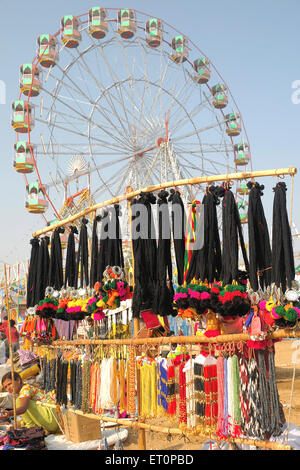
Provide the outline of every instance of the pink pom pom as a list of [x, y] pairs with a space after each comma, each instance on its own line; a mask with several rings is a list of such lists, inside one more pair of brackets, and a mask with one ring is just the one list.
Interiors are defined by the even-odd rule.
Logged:
[[266, 301], [264, 300], [265, 301], [261, 301], [259, 304], [259, 308], [262, 310], [266, 310]]
[[93, 318], [95, 321], [99, 321], [102, 320], [105, 316], [104, 312], [102, 311], [98, 311], [93, 314]]
[[206, 292], [203, 292], [201, 295], [201, 300], [210, 299], [211, 297], [210, 293]]
[[201, 293], [196, 291], [191, 291], [193, 290], [189, 289], [188, 292], [191, 298], [196, 298], [194, 299], [200, 300], [201, 298]]

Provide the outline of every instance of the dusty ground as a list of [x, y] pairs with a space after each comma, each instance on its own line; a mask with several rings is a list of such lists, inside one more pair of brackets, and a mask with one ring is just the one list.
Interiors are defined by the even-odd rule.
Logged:
[[[298, 357], [299, 357], [298, 363], [295, 369], [295, 379], [292, 400], [292, 405], [290, 415], [290, 423], [300, 426], [300, 340], [284, 340], [276, 344], [276, 373], [279, 393], [287, 421], [289, 417], [289, 407], [291, 400], [291, 393], [294, 370], [294, 366], [292, 362], [292, 357], [295, 352], [294, 346], [299, 345]], [[167, 435], [163, 433], [146, 432], [146, 450], [200, 450], [202, 445], [207, 440], [204, 438], [191, 436], [190, 441], [185, 441], [182, 437], [172, 436], [171, 440], [167, 440]], [[127, 439], [123, 445], [125, 450], [138, 450], [138, 433], [129, 428], [129, 434]], [[163, 426], [168, 426], [165, 421], [154, 420], [150, 423]], [[175, 427], [174, 423], [170, 423], [170, 427]]]

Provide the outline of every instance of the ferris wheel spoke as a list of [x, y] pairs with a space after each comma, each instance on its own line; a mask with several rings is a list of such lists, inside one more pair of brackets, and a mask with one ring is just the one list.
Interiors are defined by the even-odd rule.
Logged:
[[[45, 120], [49, 123], [49, 126], [51, 126], [52, 133], [53, 135], [53, 131], [57, 125], [62, 124], [67, 124], [71, 126], [71, 128], [76, 130], [80, 133], [81, 128], [76, 127], [82, 123], [86, 123], [86, 120], [83, 119], [57, 110], [58, 109], [54, 108], [50, 110]], [[57, 117], [61, 118], [61, 121], [57, 121]]]
[[[73, 156], [75, 152], [85, 155], [89, 155], [89, 149], [87, 144], [78, 143], [74, 144], [62, 144], [58, 143], [54, 144], [52, 152], [58, 155], [62, 155]], [[110, 157], [118, 155], [124, 155], [124, 152], [103, 152], [103, 145], [93, 145], [93, 154], [103, 156], [110, 156]], [[37, 155], [47, 154], [47, 152], [43, 150], [43, 146], [39, 143], [37, 146]], [[132, 155], [129, 155], [123, 158], [125, 159], [132, 158]]]
[[227, 147], [224, 142], [216, 143], [211, 143], [203, 142], [200, 150], [199, 148], [198, 150], [199, 144], [198, 142], [188, 142], [186, 143], [176, 143], [175, 146], [180, 149], [184, 152], [190, 154], [197, 154], [202, 153], [200, 154], [211, 153], [224, 153], [227, 151]]
[[[78, 53], [84, 67], [84, 68], [92, 79], [98, 90], [99, 89], [101, 93], [101, 94], [104, 98], [109, 106], [111, 107], [111, 111], [114, 113], [114, 117], [116, 117], [120, 123], [123, 129], [123, 132], [120, 132], [120, 135], [124, 136], [124, 131], [125, 129], [123, 125], [122, 126], [122, 121], [118, 118], [118, 114], [115, 109], [111, 100], [108, 103], [107, 96], [111, 96], [107, 93], [105, 93], [105, 87], [101, 86], [99, 81], [94, 75], [91, 69], [86, 62], [84, 58], [84, 56], [85, 52], [81, 54], [80, 55], [78, 49], [77, 52]], [[102, 115], [103, 113], [104, 108], [105, 109], [101, 104], [101, 108], [99, 108], [99, 113], [100, 111]], [[107, 113], [105, 116], [108, 121], [114, 126], [108, 117]], [[89, 51], [94, 46], [91, 46], [85, 51]]]
[[[130, 111], [128, 107], [125, 103], [124, 96], [131, 100], [133, 99], [128, 92], [125, 85], [130, 79], [130, 77], [124, 80], [120, 80], [114, 72], [111, 66], [109, 61], [106, 56], [104, 47], [100, 49], [101, 57], [104, 61], [107, 67], [107, 69], [111, 78], [115, 84], [115, 89], [119, 97], [119, 100], [114, 94], [110, 94], [110, 102], [115, 101], [117, 105], [121, 106], [122, 111], [124, 114], [125, 120], [127, 123], [130, 136], [132, 136], [133, 132], [132, 128], [130, 126], [130, 121], [127, 115], [130, 115], [136, 121], [136, 114]], [[139, 117], [139, 128], [146, 132], [148, 126], [153, 127], [153, 122], [150, 122], [146, 116], [147, 126], [143, 125], [143, 120]], [[140, 109], [135, 105], [135, 109], [140, 113]], [[116, 116], [120, 116], [118, 112], [115, 112]], [[98, 61], [99, 61], [98, 53], [97, 55]]]
[[[110, 123], [110, 129], [112, 129], [118, 131], [119, 135], [120, 136], [124, 136], [124, 132], [118, 127], [117, 128], [116, 124], [111, 122], [106, 113], [111, 113], [108, 109], [101, 105], [101, 114], [103, 117], [103, 114]], [[60, 95], [56, 95], [63, 100], [65, 99], [69, 99], [76, 103], [79, 101], [74, 98], [71, 98]], [[100, 110], [100, 109], [96, 102], [95, 104], [95, 107], [99, 108], [99, 112]], [[72, 116], [73, 120], [74, 119], [80, 120], [79, 119], [78, 117], [74, 117]], [[90, 103], [84, 102], [86, 103], [84, 104], [92, 104]], [[70, 114], [69, 117], [71, 117]]]
[[137, 106], [134, 100], [132, 87], [133, 79], [132, 72], [129, 67], [127, 61], [126, 56], [124, 53], [124, 45], [119, 37], [119, 35], [117, 35], [117, 37], [119, 44], [120, 49], [122, 53], [124, 63], [126, 72], [127, 72], [129, 88], [129, 93], [126, 95], [128, 96], [131, 103], [132, 109], [132, 113], [135, 117], [134, 118], [134, 122], [132, 123], [134, 131], [136, 128], [136, 116], [135, 112], [137, 111]]
[[[133, 130], [131, 126], [131, 122], [128, 118], [128, 113], [127, 115], [128, 110], [126, 105], [124, 99], [121, 87], [117, 85], [115, 88], [118, 94], [119, 98], [119, 104], [121, 107], [124, 114], [125, 120], [127, 124], [128, 130], [129, 135], [132, 136], [133, 132]], [[114, 72], [107, 57], [106, 56], [104, 48], [101, 48], [100, 51], [101, 56], [105, 63], [110, 76], [114, 83], [120, 84], [121, 82]], [[126, 90], [126, 94], [129, 99], [130, 99], [127, 92]]]
[[[132, 71], [129, 66], [125, 51], [124, 43], [121, 43], [121, 40], [118, 34], [117, 38], [119, 45], [121, 49], [125, 67], [127, 74], [130, 79], [129, 83], [130, 87], [130, 93], [127, 94], [130, 100], [132, 105], [132, 109], [134, 109], [138, 111], [138, 122], [144, 122], [141, 118], [141, 108], [136, 105], [134, 98], [132, 83], [136, 81], [132, 74]], [[143, 83], [145, 88], [145, 83], [146, 83], [149, 76], [148, 73], [147, 69], [145, 65], [145, 59], [144, 62], [144, 77]], [[147, 120], [152, 122], [152, 126], [156, 125], [155, 124], [152, 118], [152, 114], [151, 111], [148, 115]], [[151, 87], [149, 87], [150, 93], [150, 98], [151, 102], [153, 100]], [[139, 90], [138, 86], [135, 90]], [[136, 127], [136, 121], [134, 124], [135, 124]]]
[[[211, 166], [213, 167], [213, 173], [211, 174], [218, 173], [220, 170], [220, 166], [223, 170], [227, 172], [228, 168], [225, 164], [211, 159], [206, 158], [201, 155], [199, 157], [202, 163], [206, 163]], [[178, 154], [182, 160], [186, 162], [187, 164], [191, 165], [191, 161], [188, 158], [184, 157], [184, 152], [183, 152], [179, 150]], [[207, 166], [205, 166], [205, 172], [208, 172], [209, 170]], [[234, 170], [234, 167], [230, 168], [228, 169]], [[194, 169], [198, 169], [197, 165]]]
[[133, 164], [133, 161], [131, 160], [124, 170], [124, 173], [122, 177], [116, 190], [116, 194], [120, 194], [121, 190], [122, 190], [123, 186], [128, 178], [128, 176], [130, 173], [131, 168]]
[[155, 124], [152, 117], [152, 113], [154, 108], [151, 106], [149, 109], [145, 99], [145, 95], [146, 89], [149, 93], [150, 106], [153, 102], [152, 88], [149, 84], [149, 74], [147, 64], [146, 55], [147, 57], [147, 52], [144, 45], [141, 41], [140, 35], [138, 37], [138, 44], [141, 55], [143, 59], [143, 69], [140, 69], [140, 72], [142, 72], [144, 77], [147, 79], [143, 81], [143, 90], [142, 97], [137, 86], [137, 90], [141, 99], [142, 106], [140, 112], [140, 121], [143, 122], [145, 117], [144, 113], [144, 109], [147, 116], [150, 116], [152, 121], [153, 127]]
[[95, 189], [94, 193], [94, 197], [97, 193], [99, 195], [104, 192], [108, 189], [111, 194], [116, 196], [118, 193], [114, 190], [113, 192], [110, 188], [113, 188], [115, 184], [117, 184], [120, 179], [120, 174], [121, 176], [123, 172], [125, 174], [124, 175], [128, 176], [128, 172], [126, 170], [128, 167], [128, 162], [127, 164], [120, 168], [113, 174], [109, 176], [109, 188], [108, 186], [108, 181], [104, 181], [104, 179], [102, 179], [104, 186], [107, 189], [104, 189], [102, 185]]
[[[67, 72], [67, 70], [64, 70], [60, 68], [61, 71], [66, 78], [68, 78], [71, 83], [72, 83], [73, 87], [69, 87], [71, 86], [65, 83], [67, 82], [61, 80], [60, 83], [67, 88], [69, 93], [70, 93], [70, 89], [75, 90], [88, 101], [86, 102], [82, 102], [85, 104], [89, 104], [94, 107], [98, 108], [98, 104], [87, 95], [86, 95], [80, 87], [69, 76]], [[79, 106], [82, 114], [84, 114], [84, 112], [80, 106], [78, 100], [74, 99], [74, 96], [73, 98], [74, 102]], [[69, 64], [68, 69], [69, 70], [71, 66], [71, 64]], [[100, 107], [99, 109], [100, 113], [102, 110]]]
[[[70, 105], [66, 103], [62, 100], [56, 96], [56, 101], [58, 101], [66, 107], [75, 113], [79, 114], [83, 120], [89, 124], [94, 126], [98, 128], [105, 133], [110, 137], [121, 145], [120, 149], [123, 145], [123, 141], [118, 138], [111, 133], [111, 132], [106, 129], [105, 129], [85, 115], [81, 113]], [[52, 96], [52, 93], [45, 89], [44, 90], [45, 92], [51, 96]]]
[[158, 161], [160, 152], [160, 149], [158, 149], [151, 161], [147, 160], [148, 162], [147, 171], [144, 178], [145, 184], [147, 187], [151, 173], [153, 173], [153, 169], [156, 165]]
[[89, 80], [86, 79], [84, 74], [83, 73], [84, 71], [88, 73], [92, 80], [96, 82], [96, 86], [98, 86], [97, 81], [93, 74], [88, 66], [85, 61], [84, 56], [87, 53], [91, 50], [93, 46], [91, 45], [84, 50], [85, 51], [80, 52], [78, 48], [75, 48], [75, 49], [77, 56], [75, 57], [71, 51], [71, 49], [67, 48], [67, 51], [69, 55], [70, 55], [72, 59], [72, 63], [76, 64], [81, 77], [81, 81], [85, 84], [87, 93], [91, 101], [93, 96], [89, 87]]
[[212, 129], [220, 125], [219, 124], [218, 122], [205, 127], [201, 128], [187, 134], [177, 137], [173, 138], [172, 141], [178, 141], [191, 137], [195, 135], [199, 135], [199, 134]]
[[[209, 163], [213, 163], [222, 167], [227, 167], [227, 165], [226, 164], [216, 160], [212, 160], [212, 158], [208, 158], [204, 156], [205, 154], [210, 153], [215, 153], [217, 152], [212, 150], [207, 152], [208, 151], [203, 150], [199, 151], [191, 151], [186, 148], [187, 147], [183, 148], [177, 145], [173, 147], [177, 150], [175, 151], [182, 156], [186, 155], [194, 157], [198, 157], [203, 161]], [[224, 150], [219, 150], [219, 152], [225, 154]], [[186, 160], [189, 161], [191, 160]], [[232, 169], [234, 168], [233, 166]]]
[[[58, 125], [56, 125], [56, 128], [72, 134], [86, 138], [88, 137], [88, 135], [81, 132], [75, 131], [73, 130], [75, 129], [71, 129]], [[106, 148], [108, 148], [112, 150], [115, 150], [116, 147], [112, 147], [106, 142], [102, 140], [95, 137], [91, 137], [91, 141], [92, 140], [101, 144]], [[44, 120], [39, 118], [35, 118], [36, 121], [46, 125], [48, 125], [48, 122]], [[124, 154], [124, 150], [121, 146], [119, 149], [121, 151], [118, 153], [122, 154], [120, 153]]]
[[[78, 108], [81, 114], [85, 114], [87, 110], [82, 108], [83, 103], [92, 106], [93, 104], [93, 100], [91, 100], [89, 96], [85, 93], [83, 89], [77, 85], [77, 84], [69, 75], [71, 64], [64, 68], [58, 67], [62, 74], [62, 78], [57, 80], [56, 89], [55, 87], [55, 92], [52, 93], [54, 97], [62, 98], [59, 93], [62, 87], [64, 87], [69, 96], [68, 100], [73, 102]], [[78, 95], [88, 101], [85, 102], [80, 99], [78, 99]], [[52, 107], [55, 103], [55, 98], [53, 98]], [[63, 102], [65, 102], [66, 97], [63, 97]], [[72, 85], [72, 86], [68, 83], [69, 81]], [[68, 82], [64, 79], [67, 78]]]
[[[178, 120], [178, 124], [173, 127], [172, 126], [172, 131], [174, 135], [180, 127], [181, 130], [190, 120], [195, 118], [206, 106], [207, 102], [203, 101], [195, 105], [194, 108], [185, 116], [176, 120]], [[176, 113], [172, 115], [172, 119], [174, 120]]]
[[[174, 87], [171, 93], [172, 96], [171, 101], [168, 106], [168, 110], [169, 110], [171, 115], [171, 109], [172, 109], [174, 105], [178, 105], [178, 103], [181, 103], [182, 107], [178, 107], [178, 109], [184, 109], [186, 104], [190, 98], [191, 94], [194, 90], [194, 84], [189, 81], [185, 81], [181, 87], [177, 92], [175, 95], [175, 89], [177, 85], [177, 83], [175, 83]], [[184, 92], [188, 96], [182, 97], [184, 96], [179, 96]]]
[[[166, 56], [166, 55], [161, 47], [160, 54], [160, 67], [162, 67], [163, 59], [166, 59], [166, 64], [163, 72], [159, 79], [158, 79], [156, 84], [157, 86], [157, 93], [155, 99], [154, 97], [153, 105], [153, 109], [155, 109], [159, 102], [159, 106], [161, 111], [161, 120], [162, 118], [162, 103], [161, 101], [162, 97], [162, 93], [165, 87], [164, 82], [165, 84], [165, 80], [168, 80], [168, 73], [170, 68], [173, 69], [173, 65], [170, 60], [169, 56]], [[179, 73], [179, 68], [178, 66], [175, 70], [176, 74], [176, 78], [172, 77], [172, 78], [174, 82], [174, 88], [176, 88], [177, 81]]]
[[68, 184], [87, 174], [93, 174], [95, 171], [102, 170], [109, 167], [110, 168], [124, 161], [128, 160], [128, 158], [122, 158], [114, 161], [110, 161], [96, 166], [96, 167], [91, 168], [88, 170], [86, 169], [78, 172], [72, 176], [73, 175], [70, 175], [60, 180], [59, 180], [54, 181], [46, 186], [50, 187], [53, 186], [67, 183]]

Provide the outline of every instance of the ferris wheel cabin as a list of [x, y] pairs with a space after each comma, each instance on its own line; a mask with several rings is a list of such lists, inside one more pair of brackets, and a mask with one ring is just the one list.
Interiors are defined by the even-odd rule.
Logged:
[[153, 17], [146, 22], [146, 41], [148, 45], [152, 48], [156, 48], [156, 47], [160, 46], [162, 39], [162, 21]]
[[136, 31], [136, 18], [134, 10], [130, 9], [122, 9], [118, 11], [118, 32], [122, 38], [127, 39], [129, 39], [133, 37]]
[[248, 220], [247, 203], [246, 201], [240, 201], [238, 204], [239, 213], [241, 222], [242, 224], [246, 224]]
[[228, 97], [226, 91], [227, 91], [227, 87], [223, 84], [216, 84], [212, 89], [213, 99], [212, 103], [215, 108], [218, 109], [222, 109], [226, 107], [228, 103]]
[[26, 204], [25, 206], [28, 212], [31, 213], [41, 214], [45, 212], [48, 207], [48, 203], [46, 199], [44, 190], [42, 188], [38, 182], [36, 182], [38, 181], [31, 183], [26, 186], [27, 196]]
[[250, 156], [249, 147], [247, 143], [239, 143], [235, 145], [234, 146], [235, 159], [234, 161], [236, 166], [244, 166], [248, 164], [250, 160]]
[[238, 114], [234, 113], [231, 113], [227, 115], [226, 114], [225, 119], [227, 124], [227, 128], [226, 131], [227, 135], [232, 137], [237, 136], [241, 133], [241, 127], [240, 118]]
[[21, 141], [14, 144], [14, 159], [13, 166], [15, 170], [19, 173], [27, 174], [34, 172], [34, 160], [32, 155], [35, 154], [35, 146], [25, 141]]
[[13, 128], [16, 132], [22, 133], [26, 133], [32, 130], [34, 126], [34, 108], [31, 104], [26, 102], [23, 100], [17, 100], [12, 103], [12, 119], [11, 124]]
[[195, 82], [199, 84], [203, 84], [208, 82], [210, 78], [211, 72], [210, 73], [209, 63], [208, 59], [204, 57], [205, 58], [196, 59], [193, 64], [193, 67], [196, 73], [193, 77]]
[[186, 37], [182, 35], [177, 35], [179, 36], [175, 36], [172, 40], [172, 47], [173, 51], [171, 55], [172, 60], [177, 63], [180, 63], [186, 61], [188, 57], [188, 41]]
[[93, 38], [98, 39], [103, 39], [106, 35], [108, 31], [108, 24], [106, 20], [107, 16], [107, 11], [103, 8], [98, 7], [94, 7], [89, 10], [89, 32]]
[[41, 66], [48, 68], [55, 66], [58, 61], [57, 40], [52, 36], [48, 34], [43, 34], [38, 37], [37, 42], [39, 47], [37, 52], [38, 60]]
[[32, 63], [28, 63], [26, 64], [22, 64], [20, 68], [20, 88], [25, 97], [29, 95], [33, 97], [39, 96], [41, 83], [40, 78], [40, 68]]
[[78, 18], [72, 15], [65, 15], [61, 20], [62, 29], [61, 36], [62, 42], [66, 45], [64, 46], [70, 48], [74, 48], [78, 47], [78, 46], [81, 41], [81, 34], [79, 30], [79, 23]]
[[241, 195], [248, 195], [249, 193], [249, 189], [247, 185], [247, 183], [239, 183], [237, 187], [237, 193]]

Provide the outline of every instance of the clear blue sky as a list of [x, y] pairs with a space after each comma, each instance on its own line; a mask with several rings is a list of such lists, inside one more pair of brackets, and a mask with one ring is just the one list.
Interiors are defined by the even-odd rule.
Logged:
[[[154, 0], [150, 2], [133, 0], [123, 5], [105, 1], [99, 3], [104, 7], [130, 7], [161, 18], [188, 36], [212, 61], [229, 86], [243, 116], [252, 151], [253, 169], [258, 170], [299, 165], [300, 106], [292, 103], [292, 83], [300, 78], [300, 41], [299, 30], [300, 0], [287, 0], [283, 3], [276, 0], [256, 0], [246, 1], [234, 0], [206, 2], [198, 0]], [[27, 258], [30, 237], [33, 231], [44, 226], [43, 219], [39, 216], [27, 214], [24, 207], [25, 190], [23, 177], [15, 172], [12, 166], [13, 147], [15, 136], [10, 124], [11, 102], [18, 97], [19, 67], [22, 63], [32, 61], [36, 51], [36, 37], [43, 32], [55, 33], [59, 28], [62, 15], [71, 13], [79, 15], [88, 11], [94, 2], [71, 0], [45, 2], [30, 0], [23, 9], [20, 1], [11, 0], [3, 6], [0, 22], [0, 55], [1, 59], [0, 78], [6, 85], [6, 104], [0, 104], [1, 166], [1, 182], [0, 186], [1, 216], [0, 262], [14, 263]], [[272, 211], [272, 189], [275, 179], [263, 179], [266, 186], [264, 201], [267, 218], [271, 221]], [[298, 205], [300, 191], [297, 175], [295, 181], [294, 208], [294, 220], [300, 228]], [[287, 183], [290, 189], [290, 179]]]

